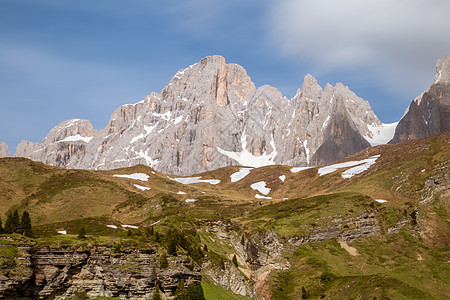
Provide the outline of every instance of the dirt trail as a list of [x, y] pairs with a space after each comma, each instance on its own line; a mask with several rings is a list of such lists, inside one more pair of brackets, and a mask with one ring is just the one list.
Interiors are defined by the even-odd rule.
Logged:
[[347, 243], [340, 238], [337, 239], [337, 240], [341, 247], [342, 248], [346, 250], [351, 256], [356, 256], [360, 255], [357, 249], [348, 245]]

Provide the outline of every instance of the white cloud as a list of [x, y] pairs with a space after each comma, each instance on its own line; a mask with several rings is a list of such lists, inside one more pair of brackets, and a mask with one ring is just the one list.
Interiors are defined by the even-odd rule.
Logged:
[[282, 54], [303, 62], [310, 62], [320, 73], [333, 72], [340, 70], [364, 70], [374, 75], [388, 87], [400, 90], [427, 86], [432, 82], [434, 74], [434, 63], [450, 51], [450, 0], [343, 0], [339, 1], [331, 0], [302, 1], [294, 0], [274, 1], [270, 16], [270, 38], [276, 42]]

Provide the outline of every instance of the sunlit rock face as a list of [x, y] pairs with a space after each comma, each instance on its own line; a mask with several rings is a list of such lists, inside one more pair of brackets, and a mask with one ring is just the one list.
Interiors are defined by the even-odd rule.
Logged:
[[347, 87], [340, 83], [333, 86], [329, 84], [322, 88], [314, 77], [308, 74], [294, 97], [290, 99], [284, 96], [276, 88], [266, 85], [256, 88], [244, 68], [235, 64], [227, 64], [222, 56], [210, 56], [176, 73], [167, 86], [159, 93], [152, 93], [137, 103], [120, 106], [112, 115], [108, 125], [100, 131], [95, 131], [88, 120], [68, 120], [56, 126], [42, 142], [37, 144], [25, 141], [20, 143], [14, 156], [22, 156], [49, 164], [72, 168], [99, 169], [109, 169], [144, 164], [166, 173], [188, 175], [232, 165], [256, 167], [274, 164], [297, 166], [322, 165], [334, 162], [370, 146], [428, 135], [449, 129], [448, 55], [439, 63], [435, 82], [419, 101], [414, 101], [412, 105], [431, 107], [433, 102], [437, 108], [431, 109], [428, 124], [437, 124], [421, 135], [402, 123], [407, 123], [408, 112], [398, 126], [396, 135], [393, 139], [397, 124], [382, 124], [372, 110], [368, 102], [360, 98]]

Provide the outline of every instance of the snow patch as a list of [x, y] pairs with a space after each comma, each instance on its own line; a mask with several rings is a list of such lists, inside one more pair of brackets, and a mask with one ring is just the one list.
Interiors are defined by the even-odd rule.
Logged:
[[144, 138], [144, 134], [142, 133], [132, 139], [130, 142], [131, 143], [133, 143], [143, 138]]
[[350, 178], [365, 171], [376, 162], [380, 155], [376, 155], [369, 158], [363, 160], [357, 161], [352, 161], [341, 163], [331, 165], [325, 167], [319, 168], [318, 172], [320, 176], [322, 176], [333, 172], [339, 169], [344, 168], [353, 167], [347, 170], [342, 173], [342, 178]]
[[168, 175], [167, 177], [171, 180], [173, 180], [183, 184], [205, 183], [208, 183], [212, 185], [216, 185], [220, 183], [220, 180], [214, 179], [212, 179], [202, 180], [201, 177], [194, 177], [176, 178], [170, 178]]
[[142, 173], [133, 173], [135, 174], [125, 175], [113, 175], [113, 177], [117, 177], [126, 178], [137, 180], [144, 181], [148, 181], [149, 175]]
[[152, 113], [153, 116], [163, 118], [161, 119], [168, 121], [171, 117], [172, 113], [173, 112], [169, 111], [165, 113], [164, 114]]
[[161, 220], [159, 220], [155, 222], [149, 225], [149, 226], [153, 226], [161, 222]]
[[110, 228], [117, 229], [117, 226], [115, 225], [105, 225]]
[[279, 179], [283, 182], [285, 182], [286, 176], [285, 175], [281, 175], [280, 177], [279, 175]]
[[293, 173], [298, 173], [298, 172], [312, 168], [314, 167], [294, 167], [289, 170]]
[[135, 187], [143, 191], [149, 190], [152, 188], [148, 187], [142, 186], [135, 184], [134, 185]]
[[93, 139], [93, 137], [82, 137], [82, 136], [78, 134], [74, 136], [71, 136], [67, 137], [62, 140], [58, 141], [59, 142], [71, 142], [80, 141], [88, 143], [89, 141]]
[[270, 191], [271, 189], [266, 187], [266, 183], [265, 181], [262, 181], [255, 183], [250, 186], [252, 189], [256, 190], [262, 194], [267, 195]]
[[379, 199], [374, 200], [379, 203], [384, 203], [389, 202], [387, 200]]
[[230, 175], [231, 181], [232, 182], [236, 182], [242, 179], [248, 175], [253, 168], [240, 168], [240, 170], [239, 171], [234, 173]]
[[303, 143], [303, 145], [304, 147], [307, 160], [308, 165], [309, 164], [310, 158], [310, 152], [308, 146], [307, 147], [308, 142], [306, 139]]
[[188, 203], [192, 203], [198, 200], [194, 199], [185, 199], [185, 202]]
[[217, 147], [217, 150], [222, 154], [228, 157], [237, 161], [240, 165], [245, 166], [254, 167], [256, 168], [264, 166], [273, 165], [275, 164], [274, 160], [277, 154], [277, 152], [274, 141], [273, 136], [270, 144], [273, 150], [271, 154], [266, 154], [266, 152], [260, 156], [256, 156], [251, 153], [247, 150], [247, 144], [245, 130], [241, 136], [241, 143], [242, 151], [239, 152], [227, 151]]
[[135, 151], [135, 154], [139, 156], [137, 157], [144, 158], [146, 161], [147, 165], [153, 168], [153, 167], [159, 163], [159, 161], [158, 160], [154, 160], [148, 155], [149, 149], [147, 149], [147, 150], [144, 154], [143, 150], [141, 150], [138, 152]]
[[322, 130], [323, 129], [327, 126], [330, 119], [330, 115], [328, 115], [325, 121], [322, 126]]
[[65, 230], [61, 230], [63, 231], [57, 231], [58, 234], [61, 234], [66, 235], [67, 233], [67, 231]]
[[255, 198], [260, 199], [270, 199], [268, 200], [272, 199], [272, 197], [264, 196], [257, 194], [255, 194]]
[[138, 226], [128, 225], [120, 225], [125, 228], [129, 228], [138, 229], [139, 227]]
[[183, 116], [179, 116], [173, 121], [173, 125], [174, 123], [175, 125], [181, 122], [183, 118]]
[[365, 171], [371, 167], [369, 166], [372, 166], [380, 156], [381, 155], [376, 155], [378, 156], [374, 156], [365, 160], [364, 164], [356, 166], [343, 172], [342, 175], [343, 178], [350, 178]]
[[370, 132], [371, 137], [367, 135], [363, 137], [373, 146], [384, 144], [386, 144], [394, 137], [396, 126], [397, 128], [398, 122], [395, 122], [393, 123], [386, 124], [382, 123], [381, 126], [375, 124], [370, 124], [368, 125], [368, 129]]

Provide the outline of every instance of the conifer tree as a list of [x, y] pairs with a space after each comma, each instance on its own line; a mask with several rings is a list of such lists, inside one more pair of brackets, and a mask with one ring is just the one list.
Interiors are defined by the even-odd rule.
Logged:
[[235, 254], [232, 259], [233, 264], [237, 267], [238, 267], [238, 262]]
[[164, 251], [160, 257], [160, 269], [164, 269], [168, 267], [169, 265], [166, 253]]
[[13, 212], [12, 217], [13, 232], [16, 233], [20, 233], [21, 230], [19, 214], [17, 209]]
[[201, 284], [198, 282], [194, 283], [192, 283], [188, 285], [186, 293], [187, 299], [203, 300], [205, 299], [203, 290]]
[[154, 300], [161, 300], [161, 297], [159, 291], [159, 287], [157, 284], [155, 290], [151, 299]]
[[186, 290], [184, 282], [184, 279], [181, 279], [177, 285], [175, 293], [175, 297], [174, 300], [186, 300], [187, 298], [186, 294]]
[[86, 234], [84, 226], [83, 227], [82, 226], [78, 235], [79, 238], [83, 238], [87, 237], [84, 235]]
[[21, 222], [21, 233], [26, 236], [28, 237], [32, 237], [33, 236], [31, 224], [31, 220], [28, 212], [26, 211], [24, 211], [22, 215]]
[[6, 220], [4, 229], [4, 233], [7, 234], [12, 234], [14, 232], [13, 217], [12, 213], [9, 213]]

